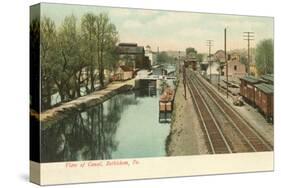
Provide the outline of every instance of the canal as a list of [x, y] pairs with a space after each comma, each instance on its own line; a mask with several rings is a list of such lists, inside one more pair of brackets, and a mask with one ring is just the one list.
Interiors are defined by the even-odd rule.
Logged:
[[166, 139], [170, 131], [170, 123], [159, 123], [159, 102], [160, 91], [155, 88], [153, 90], [145, 88], [140, 90], [123, 93], [115, 96], [100, 105], [70, 113], [63, 119], [56, 121], [46, 122], [41, 125], [49, 127], [41, 132], [41, 158], [41, 162], [77, 161], [88, 160], [113, 159], [155, 157], [166, 156], [165, 145]]

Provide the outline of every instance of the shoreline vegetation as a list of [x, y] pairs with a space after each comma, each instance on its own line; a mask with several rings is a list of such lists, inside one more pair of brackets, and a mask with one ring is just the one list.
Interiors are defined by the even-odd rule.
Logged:
[[64, 118], [67, 113], [68, 112], [82, 108], [85, 108], [97, 105], [103, 102], [120, 93], [128, 91], [134, 88], [133, 80], [128, 80], [130, 81], [122, 82], [114, 82], [110, 84], [105, 88], [87, 95], [62, 104], [56, 107], [47, 110], [41, 113], [36, 117], [38, 118], [39, 117], [40, 122], [45, 122], [53, 120], [56, 120]]

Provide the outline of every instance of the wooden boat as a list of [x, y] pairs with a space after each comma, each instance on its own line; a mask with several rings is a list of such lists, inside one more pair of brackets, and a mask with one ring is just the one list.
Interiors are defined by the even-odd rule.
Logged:
[[165, 89], [163, 93], [160, 97], [159, 102], [159, 108], [160, 112], [171, 112], [173, 109], [173, 105], [175, 93], [175, 91], [169, 87]]

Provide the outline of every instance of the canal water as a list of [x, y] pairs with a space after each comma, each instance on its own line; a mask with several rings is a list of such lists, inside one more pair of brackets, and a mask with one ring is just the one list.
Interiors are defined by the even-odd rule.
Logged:
[[117, 95], [106, 101], [101, 105], [70, 113], [64, 119], [53, 122], [48, 122], [41, 124], [50, 128], [41, 131], [41, 162], [47, 162], [72, 161], [90, 160], [111, 159], [134, 158], [166, 156], [165, 145], [166, 139], [170, 131], [170, 123], [159, 123], [159, 90], [142, 89], [137, 91], [132, 91]]

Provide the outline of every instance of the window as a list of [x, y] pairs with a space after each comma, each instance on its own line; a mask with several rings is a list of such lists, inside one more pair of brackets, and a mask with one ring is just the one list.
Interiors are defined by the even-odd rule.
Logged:
[[234, 70], [237, 71], [237, 65], [234, 65]]

